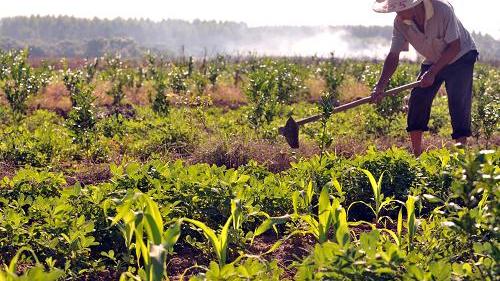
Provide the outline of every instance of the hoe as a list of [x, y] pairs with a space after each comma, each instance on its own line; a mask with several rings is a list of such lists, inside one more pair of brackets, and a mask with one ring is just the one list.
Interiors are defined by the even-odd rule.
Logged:
[[[279, 133], [284, 136], [291, 148], [299, 148], [299, 126], [314, 122], [322, 118], [322, 114], [318, 114], [313, 116], [312, 116], [296, 121], [291, 117], [287, 120], [285, 127], [279, 127]], [[333, 113], [341, 112], [358, 106], [364, 104], [372, 102], [372, 97], [370, 96], [334, 108]], [[385, 92], [382, 97], [385, 97], [395, 95], [403, 91], [417, 87], [420, 83], [420, 81], [412, 82], [412, 83], [395, 88]]]

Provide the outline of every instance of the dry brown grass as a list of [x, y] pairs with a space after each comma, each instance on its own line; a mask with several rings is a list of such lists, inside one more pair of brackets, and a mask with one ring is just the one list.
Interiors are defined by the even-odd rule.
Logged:
[[49, 85], [45, 88], [39, 94], [34, 96], [29, 100], [28, 105], [29, 109], [45, 109], [53, 111], [63, 115], [67, 114], [71, 109], [71, 101], [67, 90], [62, 82], [57, 82]]
[[305, 81], [305, 85], [309, 91], [310, 95], [308, 99], [309, 102], [318, 102], [321, 98], [322, 93], [325, 89], [325, 82], [323, 79], [317, 78], [310, 78]]
[[352, 78], [347, 78], [349, 79], [345, 80], [343, 84], [341, 85], [339, 90], [341, 94], [340, 99], [342, 103], [350, 102], [367, 96], [370, 94], [370, 89], [364, 84], [359, 82]]
[[69, 169], [65, 169], [60, 172], [63, 172], [68, 186], [73, 186], [77, 181], [83, 185], [87, 185], [96, 184], [108, 181], [111, 177], [111, 173], [109, 163], [103, 163], [99, 164], [91, 163], [81, 163], [74, 165]]
[[246, 140], [242, 138], [236, 138], [227, 141], [219, 139], [211, 139], [200, 145], [189, 159], [190, 163], [203, 163], [214, 164], [218, 166], [225, 166], [229, 168], [235, 168], [247, 164], [250, 160], [254, 160], [261, 164], [265, 165], [270, 171], [277, 172], [290, 168], [290, 163], [294, 162], [303, 157], [308, 158], [319, 152], [314, 144], [308, 143], [303, 143], [300, 149], [296, 150], [292, 150], [283, 140], [276, 143], [264, 140]]
[[[342, 84], [339, 89], [340, 93], [340, 99], [341, 103], [345, 103], [353, 101], [357, 99], [365, 97], [369, 95], [370, 90], [367, 86], [362, 83], [355, 81], [353, 78], [349, 77]], [[309, 89], [310, 95], [308, 101], [313, 103], [318, 102], [321, 98], [322, 92], [324, 92], [326, 88], [326, 85], [324, 80], [320, 78], [312, 78], [305, 81], [305, 86]]]
[[[307, 159], [320, 153], [319, 149], [316, 143], [309, 141], [305, 141], [301, 140], [300, 148], [296, 150], [290, 149], [283, 139], [279, 139], [276, 143], [264, 140], [246, 140], [243, 138], [236, 138], [229, 140], [216, 139], [212, 138], [200, 145], [193, 154], [184, 159], [191, 163], [205, 163], [234, 168], [247, 164], [252, 159], [265, 166], [272, 172], [278, 172], [286, 170], [290, 167], [290, 163], [295, 162], [302, 158]], [[409, 139], [404, 138], [382, 137], [372, 140], [361, 140], [344, 137], [337, 137], [331, 146], [327, 151], [341, 157], [350, 158], [364, 154], [370, 146], [375, 146], [378, 150], [383, 151], [389, 149], [394, 146], [406, 150], [411, 153], [411, 144]], [[424, 150], [438, 149], [443, 147], [450, 148], [456, 144], [451, 138], [446, 138], [436, 135], [424, 134]], [[472, 140], [469, 142], [470, 148], [487, 147], [483, 142], [479, 144]], [[490, 143], [494, 147], [500, 145], [500, 137], [496, 137]]]
[[334, 136], [334, 139], [332, 144], [328, 150], [329, 152], [341, 157], [350, 158], [356, 155], [365, 153], [371, 142], [355, 140], [345, 137], [338, 137]]
[[0, 161], [0, 179], [2, 179], [5, 177], [11, 178], [15, 175], [17, 171], [20, 167], [16, 167], [14, 164], [2, 161]]
[[[28, 101], [28, 107], [30, 111], [38, 109], [45, 109], [54, 111], [64, 116], [71, 110], [71, 102], [69, 94], [63, 83], [59, 81], [49, 85], [36, 95], [32, 96]], [[146, 85], [138, 89], [134, 88], [126, 89], [125, 94], [124, 103], [142, 106], [146, 106], [150, 105], [149, 93], [147, 92], [152, 90], [150, 85]], [[110, 89], [111, 85], [109, 81], [98, 82], [94, 91], [93, 94], [96, 99], [94, 103], [97, 107], [107, 107], [112, 106], [113, 98], [105, 93]], [[8, 104], [4, 93], [0, 91], [0, 105], [7, 106]]]
[[8, 106], [8, 102], [6, 98], [5, 94], [0, 88], [0, 106]]
[[218, 85], [208, 89], [208, 93], [211, 97], [214, 105], [232, 108], [236, 108], [243, 105], [247, 104], [247, 100], [244, 94], [239, 87], [235, 87], [234, 85]]
[[98, 82], [94, 91], [94, 95], [96, 99], [94, 103], [97, 106], [108, 106], [112, 105], [113, 101], [113, 98], [109, 95], [106, 92], [110, 90], [111, 86], [111, 82], [109, 81], [101, 81], [103, 82]]
[[154, 91], [151, 85], [150, 84], [146, 84], [141, 87], [137, 89], [138, 88], [134, 88], [128, 89], [126, 91], [125, 97], [124, 99], [125, 103], [130, 103], [135, 105], [144, 106], [149, 106], [151, 103], [150, 99], [150, 95], [155, 95]]
[[[38, 94], [30, 99], [28, 105], [31, 110], [39, 108], [63, 112], [67, 113], [71, 108], [71, 102], [67, 91], [63, 83], [59, 81], [49, 85]], [[247, 99], [241, 88], [237, 87], [232, 84], [221, 84], [214, 87], [208, 87], [207, 92], [212, 99], [214, 105], [234, 109], [247, 104]], [[142, 106], [147, 106], [151, 104], [150, 98], [155, 94], [150, 83], [147, 83], [140, 88], [127, 88], [124, 100], [124, 103]], [[106, 93], [110, 88], [112, 84], [108, 81], [97, 81], [94, 92], [95, 100], [94, 104], [99, 107], [108, 107], [113, 103], [113, 98]], [[344, 100], [352, 100], [358, 97], [364, 96], [369, 91], [360, 83], [347, 83], [341, 87], [341, 92]], [[310, 78], [305, 81], [306, 86], [310, 94], [306, 101], [313, 102], [318, 102], [325, 87], [325, 83], [322, 79]], [[182, 103], [182, 97], [176, 97], [170, 93], [169, 95], [173, 104]], [[7, 101], [4, 94], [0, 91], [0, 105], [8, 105]]]

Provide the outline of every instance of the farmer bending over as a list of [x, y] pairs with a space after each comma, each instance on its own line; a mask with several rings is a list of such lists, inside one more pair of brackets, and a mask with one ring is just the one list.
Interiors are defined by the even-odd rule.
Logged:
[[421, 79], [420, 87], [412, 90], [409, 102], [409, 110], [407, 118], [407, 130], [410, 134], [414, 155], [419, 156], [422, 152], [422, 140], [423, 132], [429, 130], [428, 125], [432, 102], [441, 85], [445, 82], [453, 131], [452, 138], [465, 146], [467, 137], [471, 136], [471, 114], [473, 70], [478, 54], [474, 41], [468, 32], [457, 18], [451, 5], [445, 0], [377, 0], [373, 7], [374, 11], [382, 13], [396, 12], [390, 51], [386, 58], [381, 76], [372, 93], [374, 100], [379, 103], [382, 94], [398, 65], [400, 52], [409, 50], [409, 42], [425, 59], [422, 64], [418, 79]]

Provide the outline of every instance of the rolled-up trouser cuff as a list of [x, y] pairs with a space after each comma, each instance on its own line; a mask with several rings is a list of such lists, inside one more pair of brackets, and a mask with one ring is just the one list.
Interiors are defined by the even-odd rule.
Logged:
[[406, 130], [407, 132], [420, 131], [429, 131], [429, 127], [407, 127]]
[[468, 137], [472, 136], [472, 134], [471, 130], [463, 130], [461, 131], [452, 132], [454, 133], [451, 136], [453, 140], [455, 140], [464, 137]]

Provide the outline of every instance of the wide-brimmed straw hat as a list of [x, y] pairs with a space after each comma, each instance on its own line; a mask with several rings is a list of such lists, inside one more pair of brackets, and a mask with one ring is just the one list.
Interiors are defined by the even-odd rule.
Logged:
[[412, 8], [424, 1], [422, 0], [376, 0], [376, 1], [373, 5], [373, 9], [375, 12], [384, 13], [397, 12]]

